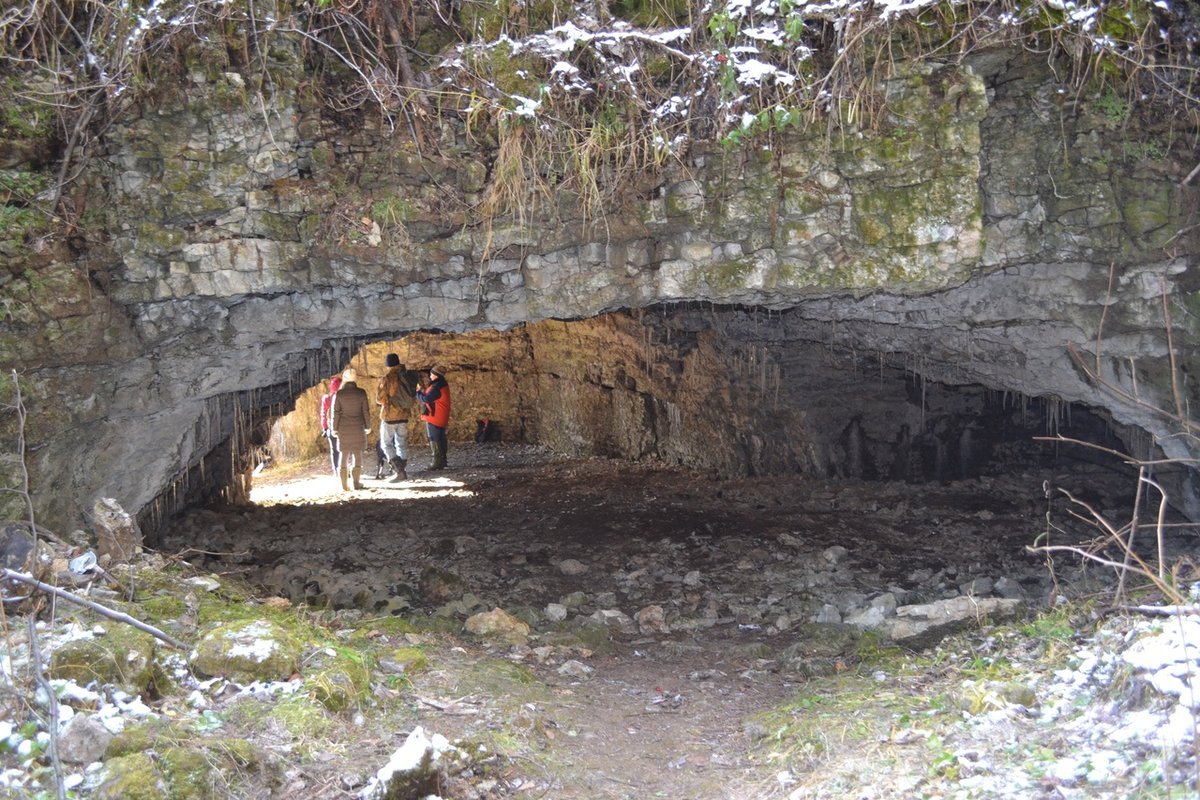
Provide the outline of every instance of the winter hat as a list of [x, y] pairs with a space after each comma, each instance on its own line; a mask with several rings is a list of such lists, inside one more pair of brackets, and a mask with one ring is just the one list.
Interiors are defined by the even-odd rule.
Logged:
[[390, 368], [400, 366], [400, 361], [398, 355], [395, 353], [389, 353], [386, 357], [386, 366]]
[[438, 365], [431, 368], [431, 372], [435, 375], [441, 377], [445, 376], [446, 372], [446, 367]]
[[333, 376], [330, 380], [330, 393], [336, 393], [340, 387], [342, 383], [342, 378], [339, 374], [338, 376]]
[[356, 371], [352, 368], [348, 368], [343, 371], [342, 375], [342, 379], [343, 383], [356, 382]]

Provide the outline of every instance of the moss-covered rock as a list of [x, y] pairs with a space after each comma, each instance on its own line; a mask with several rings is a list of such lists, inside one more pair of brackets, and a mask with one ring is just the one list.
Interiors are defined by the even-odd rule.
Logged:
[[328, 648], [322, 651], [323, 657], [317, 660], [317, 668], [309, 670], [305, 676], [304, 683], [311, 696], [330, 711], [338, 711], [361, 707], [369, 697], [371, 671], [367, 657], [360, 652], [344, 648]]
[[413, 675], [427, 670], [429, 666], [428, 658], [422, 649], [415, 647], [397, 647], [386, 651], [379, 656], [379, 664], [384, 671], [394, 674]]
[[139, 752], [107, 760], [104, 769], [104, 777], [95, 792], [94, 797], [98, 800], [167, 800], [170, 796], [168, 787], [164, 777], [157, 768], [154, 760], [149, 753]]
[[155, 681], [157, 670], [154, 659], [156, 648], [155, 639], [151, 635], [127, 626], [115, 625], [109, 627], [104, 635], [68, 642], [54, 651], [49, 668], [50, 678], [70, 680], [84, 687], [94, 681], [101, 684], [115, 684], [127, 691], [137, 694], [146, 691]]
[[103, 798], [146, 800], [231, 800], [251, 795], [245, 784], [248, 775], [256, 774], [272, 783], [267, 759], [254, 745], [240, 738], [205, 738], [172, 724], [152, 723], [123, 733], [110, 744], [103, 778], [95, 796]]
[[296, 637], [280, 626], [266, 620], [253, 620], [218, 625], [206, 633], [198, 643], [192, 657], [192, 665], [201, 675], [222, 676], [241, 682], [264, 681], [268, 682], [285, 680], [297, 671], [303, 646]]

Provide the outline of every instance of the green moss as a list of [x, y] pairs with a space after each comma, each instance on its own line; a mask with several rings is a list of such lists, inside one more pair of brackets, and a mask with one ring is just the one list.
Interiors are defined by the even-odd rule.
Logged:
[[127, 728], [112, 739], [106, 751], [106, 759], [113, 759], [147, 750], [168, 746], [175, 746], [195, 738], [196, 734], [168, 720], [149, 720], [143, 724]]
[[172, 800], [203, 800], [244, 796], [238, 785], [239, 776], [247, 772], [262, 772], [266, 762], [261, 753], [248, 741], [236, 738], [206, 737], [170, 722], [153, 721], [117, 734], [109, 745], [106, 755], [106, 776], [97, 796], [109, 798], [168, 798]]
[[283, 627], [261, 619], [213, 625], [197, 643], [192, 660], [193, 667], [202, 675], [227, 677], [240, 682], [285, 680], [298, 669], [303, 645], [300, 639]]
[[52, 656], [49, 673], [52, 678], [73, 681], [83, 687], [93, 681], [100, 683], [114, 683], [133, 693], [142, 693], [154, 683], [157, 668], [154, 662], [155, 638], [131, 627], [113, 623], [102, 637], [71, 641], [56, 649]]
[[104, 765], [104, 777], [94, 795], [97, 800], [163, 800], [168, 797], [168, 785], [157, 768], [154, 760], [149, 753], [139, 752], [133, 754], [109, 759]]
[[177, 595], [164, 594], [142, 600], [136, 604], [143, 610], [145, 618], [151, 621], [164, 620], [176, 620], [186, 612], [187, 608], [183, 600]]
[[1171, 224], [1174, 210], [1182, 206], [1180, 200], [1174, 196], [1174, 189], [1169, 183], [1147, 180], [1142, 176], [1136, 174], [1119, 177], [1116, 182], [1117, 196], [1124, 225], [1129, 234], [1133, 236], [1141, 236], [1156, 230], [1165, 228]]
[[380, 662], [385, 661], [397, 668], [401, 669], [404, 675], [411, 675], [426, 671], [429, 667], [428, 657], [422, 649], [415, 647], [397, 647], [389, 650], [380, 655]]
[[586, 619], [580, 619], [566, 624], [561, 629], [544, 634], [542, 640], [544, 644], [558, 647], [571, 648], [581, 648], [597, 653], [604, 653], [611, 652], [613, 645], [609, 629], [605, 626]]
[[460, 15], [461, 23], [475, 41], [493, 41], [504, 32], [514, 39], [546, 30], [563, 21], [572, 6], [571, 0], [526, 0], [520, 3], [512, 3], [507, 0], [479, 0], [476, 2], [462, 4]]
[[218, 796], [218, 787], [223, 786], [224, 780], [213, 764], [209, 762], [208, 754], [201, 750], [178, 747], [164, 749], [158, 753], [158, 767], [166, 779], [172, 800], [206, 800]]
[[325, 648], [316, 669], [307, 668], [304, 684], [311, 697], [331, 711], [340, 711], [363, 706], [369, 696], [371, 672], [368, 658], [361, 652], [347, 648]]
[[753, 259], [748, 257], [743, 257], [706, 266], [702, 270], [703, 279], [714, 292], [722, 293], [734, 291], [745, 286], [756, 265]]
[[481, 78], [492, 81], [504, 95], [516, 95], [536, 99], [544, 79], [545, 64], [540, 60], [526, 53], [513, 54], [511, 43], [501, 42], [488, 48], [469, 50], [464, 56], [470, 68]]

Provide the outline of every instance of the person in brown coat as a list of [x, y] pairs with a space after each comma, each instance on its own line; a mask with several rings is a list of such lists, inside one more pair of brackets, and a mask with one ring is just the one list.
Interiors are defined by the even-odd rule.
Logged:
[[342, 374], [342, 383], [333, 400], [331, 415], [331, 426], [338, 441], [340, 456], [339, 475], [343, 490], [363, 489], [361, 480], [362, 464], [369, 431], [372, 410], [366, 392], [356, 385], [356, 371], [348, 367]]
[[380, 443], [386, 458], [396, 473], [390, 482], [396, 483], [407, 480], [406, 466], [408, 461], [407, 446], [408, 422], [416, 388], [416, 379], [399, 360], [398, 353], [389, 353], [386, 357], [387, 372], [378, 383], [376, 401], [380, 408]]

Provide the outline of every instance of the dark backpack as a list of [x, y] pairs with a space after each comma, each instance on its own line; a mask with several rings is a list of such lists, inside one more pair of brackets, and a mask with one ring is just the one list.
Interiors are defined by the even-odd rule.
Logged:
[[496, 424], [491, 419], [476, 419], [476, 425], [475, 442], [479, 443], [498, 440], [499, 434]]

